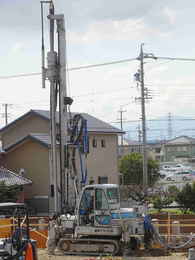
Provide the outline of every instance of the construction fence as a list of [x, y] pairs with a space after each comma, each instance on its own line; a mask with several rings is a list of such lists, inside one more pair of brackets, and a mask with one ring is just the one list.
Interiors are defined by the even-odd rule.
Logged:
[[[181, 241], [185, 240], [190, 234], [195, 233], [195, 215], [180, 215], [172, 214], [166, 213], [168, 214], [158, 214], [152, 215], [152, 221], [154, 225], [159, 232], [159, 234], [166, 238], [167, 242], [180, 240]], [[48, 217], [29, 217], [30, 225], [30, 235], [31, 239], [37, 240], [37, 248], [46, 248], [46, 245], [48, 233]], [[0, 238], [5, 238], [10, 237], [13, 233], [14, 229], [17, 225], [16, 219], [12, 218], [0, 218]], [[23, 224], [25, 228], [25, 221], [21, 220], [22, 226]]]
[[[48, 233], [48, 217], [29, 217], [30, 227], [30, 238], [37, 241], [37, 247], [40, 248], [46, 248], [46, 245]], [[16, 219], [12, 218], [0, 218], [0, 238], [7, 238], [11, 236], [12, 236], [13, 233], [15, 228], [18, 224]], [[25, 228], [25, 219], [21, 220], [21, 226], [24, 226]]]

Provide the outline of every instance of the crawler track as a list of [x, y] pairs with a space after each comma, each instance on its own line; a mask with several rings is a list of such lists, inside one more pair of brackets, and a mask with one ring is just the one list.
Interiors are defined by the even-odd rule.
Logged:
[[92, 255], [107, 254], [116, 255], [119, 251], [119, 244], [117, 241], [110, 239], [95, 239], [91, 238], [75, 239], [69, 239], [63, 238], [59, 241], [58, 245], [59, 249], [65, 253], [63, 254], [70, 255], [82, 255], [87, 254]]

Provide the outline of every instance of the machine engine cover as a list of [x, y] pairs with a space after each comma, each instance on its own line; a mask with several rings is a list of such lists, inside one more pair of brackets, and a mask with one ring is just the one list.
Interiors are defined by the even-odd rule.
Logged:
[[122, 231], [121, 227], [119, 226], [111, 226], [105, 227], [101, 226], [97, 227], [91, 226], [77, 226], [75, 230], [75, 232], [77, 235], [81, 235], [100, 236], [115, 236], [117, 237], [121, 235]]

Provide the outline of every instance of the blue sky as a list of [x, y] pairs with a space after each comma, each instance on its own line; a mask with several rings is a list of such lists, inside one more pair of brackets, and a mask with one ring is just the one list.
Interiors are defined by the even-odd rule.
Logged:
[[[145, 42], [144, 50], [161, 57], [180, 57], [195, 58], [195, 38], [194, 34], [195, 20], [195, 1], [191, 0], [186, 1], [178, 0], [138, 0], [133, 2], [128, 0], [96, 0], [92, 1], [88, 0], [54, 0], [56, 13], [65, 13], [67, 37], [67, 55], [69, 67], [89, 64], [93, 64], [138, 57], [140, 43]], [[128, 63], [72, 72], [68, 72], [68, 90], [70, 95], [74, 97], [73, 111], [86, 112], [91, 114], [108, 122], [116, 121], [119, 116], [118, 111], [121, 107], [127, 111], [124, 115], [125, 120], [138, 120], [141, 116], [140, 104], [135, 102], [135, 97], [140, 96], [140, 90], [136, 88], [136, 84], [133, 80], [133, 75], [139, 67], [138, 60]], [[23, 73], [40, 72], [41, 62], [41, 38], [40, 3], [36, 0], [0, 0], [0, 18], [1, 46], [0, 50], [1, 64], [0, 76], [14, 75]], [[153, 98], [146, 106], [147, 118], [155, 118], [161, 116], [166, 116], [169, 112], [173, 115], [188, 116], [193, 116], [195, 109], [195, 78], [195, 62], [185, 62], [158, 60], [146, 60], [145, 69], [145, 83], [151, 91]], [[32, 76], [27, 78], [0, 79], [0, 104], [7, 103], [13, 105], [9, 107], [10, 121], [30, 109], [49, 109], [49, 83], [46, 89], [41, 89], [41, 76]], [[45, 30], [48, 30], [47, 14], [49, 10], [45, 6]], [[0, 126], [4, 125], [4, 120], [0, 117]], [[4, 108], [0, 106], [0, 113], [4, 112]], [[48, 40], [46, 36], [46, 47], [48, 47]]]

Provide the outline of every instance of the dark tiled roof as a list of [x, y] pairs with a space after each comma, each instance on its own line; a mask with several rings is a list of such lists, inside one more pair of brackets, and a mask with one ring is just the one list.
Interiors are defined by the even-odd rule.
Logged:
[[[124, 133], [124, 132], [117, 128], [101, 120], [86, 113], [81, 113], [82, 116], [87, 120], [88, 130], [90, 132], [113, 133]], [[29, 112], [18, 118], [17, 119], [1, 129], [0, 128], [0, 132], [2, 132], [10, 126], [14, 124], [16, 122], [23, 118], [24, 118], [31, 115], [29, 114], [36, 114], [47, 120], [50, 120], [50, 112], [45, 110], [30, 110]], [[56, 120], [58, 124], [59, 122], [59, 114], [57, 111], [56, 116]], [[72, 116], [79, 113], [71, 113]]]
[[[91, 132], [109, 132], [121, 133], [121, 130], [101, 120], [86, 113], [81, 113], [81, 114], [87, 121], [88, 131]], [[43, 117], [47, 118], [49, 121], [50, 117], [50, 113], [49, 111], [41, 110], [31, 110], [38, 114], [42, 116]], [[58, 124], [59, 122], [59, 114], [57, 111], [56, 116], [56, 120]], [[79, 114], [77, 113], [71, 113], [72, 117], [76, 114]]]
[[24, 177], [13, 172], [9, 170], [4, 168], [5, 167], [0, 167], [0, 182], [4, 182], [7, 186], [16, 185], [24, 185], [31, 184], [32, 182], [32, 181]]
[[124, 140], [124, 145], [128, 145], [126, 146], [131, 145], [132, 146], [141, 145], [141, 143], [135, 140], [131, 140], [124, 138], [123, 142]]
[[[41, 143], [47, 145], [45, 146], [50, 146], [51, 144], [51, 139], [49, 135], [48, 134], [36, 133], [32, 133], [28, 136], [35, 140]], [[57, 141], [56, 144], [59, 144]]]
[[165, 145], [172, 145], [187, 144], [185, 143], [191, 144], [195, 144], [195, 138], [189, 137], [190, 136], [181, 135], [183, 136], [179, 136], [172, 139], [166, 142]]
[[[31, 133], [30, 132], [29, 137], [38, 141], [44, 144], [47, 144], [48, 146], [51, 145], [51, 139], [50, 135], [41, 133]], [[59, 144], [58, 142], [55, 143]]]
[[[5, 148], [5, 152], [9, 151], [10, 150], [17, 145], [25, 142], [29, 140], [33, 140], [36, 141], [45, 146], [48, 147], [51, 145], [51, 139], [49, 135], [48, 134], [40, 133], [30, 133], [30, 134], [17, 140], [15, 143], [13, 143]], [[59, 144], [58, 142], [55, 144]]]

